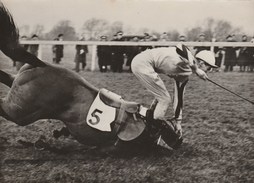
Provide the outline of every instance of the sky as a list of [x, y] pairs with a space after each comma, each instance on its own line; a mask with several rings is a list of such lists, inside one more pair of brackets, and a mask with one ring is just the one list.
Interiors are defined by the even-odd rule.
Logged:
[[243, 32], [251, 36], [254, 36], [254, 0], [170, 0], [2, 0], [2, 1], [12, 14], [16, 23], [18, 26], [27, 25], [33, 26], [37, 24], [41, 24], [45, 27], [45, 31], [48, 31], [61, 20], [70, 20], [78, 33], [85, 21], [91, 18], [99, 18], [108, 20], [110, 22], [121, 21], [126, 25], [133, 27], [134, 29], [147, 28], [158, 31], [178, 30], [180, 32], [184, 32], [184, 30], [201, 24], [203, 20], [209, 17], [219, 20], [224, 20], [228, 21], [234, 26], [242, 28]]

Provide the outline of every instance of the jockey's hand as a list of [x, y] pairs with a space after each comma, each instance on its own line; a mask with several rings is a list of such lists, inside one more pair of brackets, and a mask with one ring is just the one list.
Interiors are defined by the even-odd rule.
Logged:
[[202, 70], [198, 68], [197, 68], [195, 72], [196, 72], [196, 73], [201, 79], [206, 80], [208, 79], [208, 77], [206, 73]]

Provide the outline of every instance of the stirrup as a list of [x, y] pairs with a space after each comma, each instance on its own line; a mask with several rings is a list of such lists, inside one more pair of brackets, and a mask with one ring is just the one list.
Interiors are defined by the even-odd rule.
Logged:
[[159, 146], [160, 146], [169, 150], [173, 150], [173, 148], [167, 145], [167, 143], [161, 138], [161, 134], [158, 139], [156, 144]]

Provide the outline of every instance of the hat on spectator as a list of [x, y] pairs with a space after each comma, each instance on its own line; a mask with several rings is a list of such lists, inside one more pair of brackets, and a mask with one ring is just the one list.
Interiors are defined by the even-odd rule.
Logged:
[[226, 38], [226, 39], [231, 38], [232, 38], [232, 35], [229, 34]]
[[27, 39], [27, 37], [28, 36], [25, 35], [21, 36], [21, 39]]
[[179, 38], [180, 41], [185, 41], [186, 37], [184, 35], [180, 35]]
[[119, 35], [123, 35], [123, 31], [119, 31], [115, 34]]
[[205, 34], [204, 33], [200, 33], [199, 36], [200, 37], [201, 36], [205, 36]]
[[37, 38], [39, 37], [35, 34], [33, 34], [31, 38]]
[[149, 33], [145, 32], [144, 35], [146, 36], [150, 36]]
[[197, 54], [195, 57], [198, 59], [202, 60], [203, 61], [207, 64], [212, 67], [216, 68], [219, 67], [215, 65], [215, 57], [213, 52], [212, 51], [204, 50], [202, 51], [201, 51], [198, 53]]
[[99, 38], [103, 39], [107, 39], [107, 36], [104, 35]]

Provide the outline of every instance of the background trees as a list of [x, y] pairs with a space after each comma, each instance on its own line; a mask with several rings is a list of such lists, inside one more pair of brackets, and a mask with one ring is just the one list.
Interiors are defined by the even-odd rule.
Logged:
[[72, 25], [71, 21], [67, 20], [63, 20], [59, 22], [49, 31], [49, 32], [45, 34], [45, 39], [50, 40], [52, 40], [58, 36], [58, 34], [64, 34], [64, 40], [76, 40], [77, 38], [76, 30], [75, 29]]
[[[33, 34], [37, 34], [41, 39], [52, 40], [60, 33], [64, 34], [64, 40], [78, 40], [79, 35], [83, 35], [87, 40], [97, 40], [103, 35], [107, 35], [111, 39], [116, 32], [122, 30], [126, 34], [138, 35], [142, 35], [145, 33], [149, 33], [150, 35], [154, 35], [159, 38], [162, 33], [158, 31], [149, 29], [145, 27], [137, 30], [130, 26], [124, 25], [124, 23], [120, 21], [116, 21], [111, 23], [104, 19], [92, 18], [85, 21], [80, 31], [77, 32], [75, 28], [70, 20], [64, 20], [60, 21], [49, 31], [45, 33], [45, 30], [43, 25], [38, 24], [31, 28], [29, 25], [24, 25], [20, 27], [20, 36], [25, 35], [29, 37]], [[167, 32], [170, 41], [177, 41], [180, 35], [185, 35], [187, 41], [196, 41], [200, 33], [204, 33], [206, 36], [206, 41], [211, 41], [213, 37], [218, 41], [225, 41], [225, 37], [229, 34], [235, 34], [239, 39], [242, 30], [238, 27], [234, 27], [230, 22], [223, 20], [216, 20], [212, 18], [207, 18], [195, 26], [188, 28], [181, 34], [176, 28], [168, 30], [164, 30], [163, 32]]]

